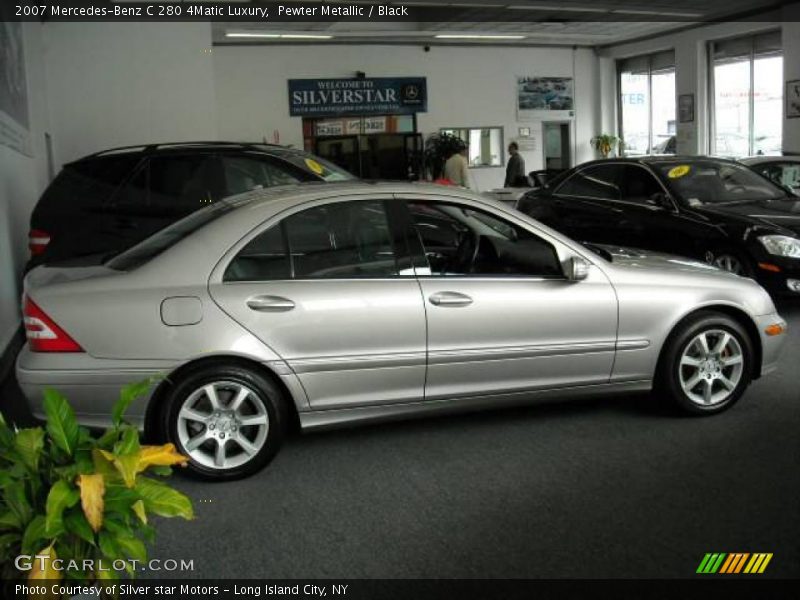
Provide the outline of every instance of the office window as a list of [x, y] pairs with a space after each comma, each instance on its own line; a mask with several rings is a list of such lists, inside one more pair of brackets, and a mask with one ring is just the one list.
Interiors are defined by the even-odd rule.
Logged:
[[711, 61], [711, 79], [713, 106], [711, 149], [712, 154], [737, 157], [760, 154], [780, 154], [782, 146], [783, 96], [783, 63], [780, 32], [771, 32], [764, 34], [711, 43], [709, 53]]
[[456, 136], [464, 141], [468, 146], [468, 158], [470, 167], [491, 167], [504, 165], [504, 158], [503, 129], [499, 127], [484, 127], [480, 128], [442, 128], [440, 132]]
[[623, 60], [618, 63], [620, 123], [620, 136], [624, 141], [624, 154], [633, 155], [658, 154], [675, 154], [676, 115], [675, 70], [674, 51], [667, 51], [660, 53]]

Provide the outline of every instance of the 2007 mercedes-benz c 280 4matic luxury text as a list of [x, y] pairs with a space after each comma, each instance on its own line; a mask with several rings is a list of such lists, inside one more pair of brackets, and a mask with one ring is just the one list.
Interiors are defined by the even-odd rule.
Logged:
[[72, 399], [80, 420], [87, 425], [105, 425], [120, 386], [148, 376], [166, 374], [150, 395], [132, 406], [129, 416], [158, 437], [175, 442], [195, 473], [212, 478], [242, 477], [263, 467], [276, 453], [289, 422], [296, 418], [304, 429], [441, 411], [502, 405], [533, 399], [652, 389], [687, 413], [718, 413], [737, 401], [752, 380], [774, 369], [787, 328], [766, 292], [753, 281], [699, 262], [662, 255], [614, 253], [601, 247], [586, 248], [509, 207], [462, 190], [413, 184], [310, 184], [250, 192], [208, 206], [100, 265], [35, 268], [26, 278], [23, 302], [28, 344], [17, 360], [17, 377], [36, 414], [41, 415], [42, 390], [50, 385]]

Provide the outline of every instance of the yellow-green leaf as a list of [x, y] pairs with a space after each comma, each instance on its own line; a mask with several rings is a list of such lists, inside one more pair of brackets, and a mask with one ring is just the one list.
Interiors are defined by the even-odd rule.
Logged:
[[137, 468], [137, 473], [142, 472], [150, 466], [165, 466], [180, 465], [185, 466], [188, 461], [187, 457], [178, 453], [173, 443], [168, 443], [161, 446], [144, 446], [140, 449], [139, 458], [139, 462]]
[[77, 445], [79, 437], [79, 427], [73, 410], [66, 399], [53, 389], [45, 389], [44, 394], [44, 401], [43, 405], [47, 421], [47, 431], [54, 443], [71, 457]]
[[44, 445], [44, 431], [38, 427], [36, 428], [22, 429], [16, 433], [14, 442], [16, 450], [25, 466], [35, 472], [38, 468], [38, 464]]
[[[57, 559], [55, 550], [52, 545], [38, 552], [37, 552], [33, 560], [33, 565], [28, 577], [28, 583], [38, 588], [37, 583], [44, 581], [52, 583], [61, 580], [61, 572], [53, 568], [53, 561]], [[58, 596], [54, 594], [51, 585], [45, 586], [45, 594], [30, 595], [30, 598], [35, 598], [38, 600], [55, 600]]]
[[146, 511], [144, 504], [142, 500], [138, 500], [133, 504], [132, 508], [134, 512], [142, 523], [147, 524], [148, 521]]
[[105, 482], [102, 474], [97, 473], [88, 475], [84, 474], [78, 476], [77, 484], [80, 489], [80, 493], [81, 505], [85, 516], [91, 527], [94, 532], [98, 532], [102, 526], [103, 521]]
[[80, 497], [78, 491], [70, 487], [68, 483], [62, 480], [58, 480], [50, 489], [46, 502], [46, 508], [45, 527], [48, 537], [54, 537], [60, 534], [63, 530], [63, 521], [62, 516], [65, 509], [74, 506], [78, 501]]
[[164, 484], [141, 476], [136, 483], [136, 490], [141, 497], [148, 512], [165, 517], [174, 517], [178, 516], [188, 520], [194, 518], [192, 503], [188, 497]]
[[137, 469], [139, 458], [138, 453], [124, 456], [117, 456], [105, 450], [99, 450], [103, 457], [112, 463], [128, 488], [133, 488], [135, 484]]

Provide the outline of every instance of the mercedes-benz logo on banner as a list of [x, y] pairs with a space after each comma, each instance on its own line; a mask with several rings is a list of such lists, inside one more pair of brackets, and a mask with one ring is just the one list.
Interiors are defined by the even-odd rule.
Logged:
[[416, 84], [404, 84], [401, 89], [401, 94], [402, 100], [404, 104], [417, 104], [421, 103], [421, 92], [419, 86]]

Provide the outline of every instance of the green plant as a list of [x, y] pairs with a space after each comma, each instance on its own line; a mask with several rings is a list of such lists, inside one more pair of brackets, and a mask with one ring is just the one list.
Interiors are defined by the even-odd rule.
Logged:
[[622, 140], [616, 136], [609, 134], [601, 134], [594, 137], [590, 140], [590, 145], [601, 154], [603, 158], [607, 158], [613, 149], [618, 146], [621, 151], [623, 144]]
[[[67, 400], [55, 390], [46, 390], [44, 400], [46, 428], [11, 429], [0, 415], [0, 573], [4, 580], [27, 577], [29, 581], [65, 579], [102, 584], [118, 579], [120, 571], [110, 568], [116, 561], [133, 578], [136, 564], [147, 561], [146, 542], [153, 542], [155, 531], [149, 522], [149, 515], [193, 519], [193, 508], [190, 499], [161, 481], [144, 475], [169, 476], [173, 465], [186, 463], [186, 458], [177, 453], [173, 445], [141, 446], [138, 429], [123, 420], [123, 415], [132, 401], [147, 392], [153, 381], [149, 380], [124, 387], [112, 413], [113, 426], [98, 438], [79, 425]], [[27, 573], [18, 571], [15, 563], [18, 556], [41, 556]], [[54, 570], [53, 561], [60, 558], [63, 570]]]
[[425, 141], [424, 155], [425, 169], [433, 181], [443, 175], [445, 163], [450, 156], [461, 151], [465, 146], [464, 140], [454, 135], [442, 132], [431, 134]]

